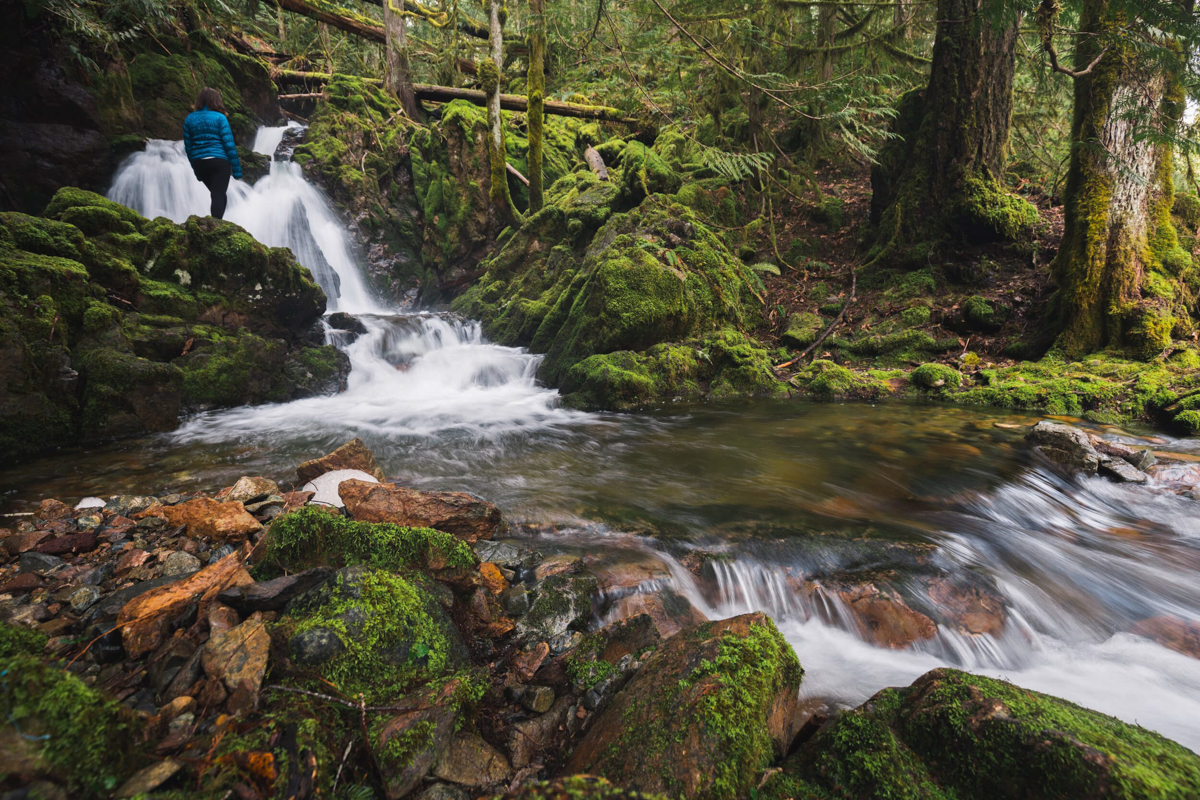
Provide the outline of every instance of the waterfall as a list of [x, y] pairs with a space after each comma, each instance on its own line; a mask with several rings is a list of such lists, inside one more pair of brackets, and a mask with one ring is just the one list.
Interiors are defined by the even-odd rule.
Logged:
[[[356, 335], [327, 326], [327, 339], [348, 353], [352, 368], [346, 393], [289, 403], [215, 412], [192, 420], [176, 433], [181, 440], [226, 441], [240, 436], [299, 427], [327, 437], [370, 435], [392, 438], [425, 437], [449, 430], [476, 437], [553, 427], [582, 419], [585, 415], [559, 408], [557, 392], [539, 385], [535, 376], [541, 358], [521, 349], [497, 346], [484, 341], [479, 324], [440, 314], [400, 314], [371, 296], [355, 256], [348, 232], [319, 190], [307, 181], [297, 163], [274, 157], [269, 173], [252, 185], [238, 180], [231, 181], [226, 219], [240, 225], [265, 245], [289, 247], [300, 263], [307, 267], [329, 298], [327, 311], [352, 313], [366, 332]], [[207, 215], [210, 193], [193, 175], [180, 141], [151, 140], [144, 151], [130, 155], [119, 168], [108, 197], [150, 217], [163, 216], [181, 224], [191, 215]], [[256, 137], [254, 151], [274, 156], [290, 126], [261, 128]]]

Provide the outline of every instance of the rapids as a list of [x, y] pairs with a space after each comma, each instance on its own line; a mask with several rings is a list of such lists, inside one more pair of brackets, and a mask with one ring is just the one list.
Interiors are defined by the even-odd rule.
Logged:
[[[813, 705], [854, 706], [884, 686], [907, 684], [931, 667], [949, 665], [1004, 678], [1152, 728], [1194, 749], [1200, 748], [1200, 663], [1131, 632], [1138, 621], [1158, 614], [1200, 621], [1200, 518], [1195, 501], [1151, 488], [1116, 485], [1100, 479], [1063, 480], [1030, 460], [1020, 441], [1024, 416], [935, 406], [758, 402], [669, 408], [641, 415], [598, 415], [568, 411], [535, 379], [539, 356], [486, 342], [477, 323], [441, 314], [396, 314], [370, 296], [347, 234], [322, 196], [290, 161], [274, 161], [270, 174], [251, 186], [235, 181], [228, 216], [268, 244], [292, 247], [330, 296], [330, 309], [353, 312], [368, 331], [355, 338], [329, 328], [330, 341], [346, 349], [353, 367], [347, 392], [334, 396], [204, 414], [189, 420], [176, 433], [55, 456], [0, 474], [7, 495], [28, 504], [48, 495], [68, 500], [85, 494], [213, 488], [252, 473], [289, 481], [291, 465], [361, 435], [391, 478], [417, 487], [472, 491], [499, 504], [525, 541], [544, 551], [582, 554], [601, 572], [642, 575], [611, 596], [674, 590], [712, 618], [761, 609], [773, 616], [806, 668], [801, 694]], [[207, 192], [192, 176], [178, 142], [153, 142], [119, 169], [109, 196], [144, 213], [182, 221], [207, 209]], [[829, 584], [842, 574], [883, 571], [908, 600], [937, 623], [936, 635], [899, 650], [873, 645]], [[1006, 605], [1002, 632], [968, 634], [950, 624], [951, 613], [921, 583], [929, 572], [988, 586]], [[1194, 443], [1107, 428], [1103, 434], [1129, 442], [1149, 442], [1200, 461]], [[881, 554], [890, 546], [923, 547], [932, 554], [919, 570]], [[261, 130], [255, 150], [273, 154], [284, 129]]]

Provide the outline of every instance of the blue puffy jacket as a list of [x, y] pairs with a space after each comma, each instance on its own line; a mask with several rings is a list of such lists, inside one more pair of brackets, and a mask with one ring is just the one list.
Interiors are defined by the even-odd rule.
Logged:
[[200, 110], [191, 112], [185, 119], [183, 127], [183, 136], [186, 154], [190, 161], [211, 158], [222, 158], [230, 161], [233, 178], [242, 179], [241, 166], [231, 128], [225, 115], [205, 107]]

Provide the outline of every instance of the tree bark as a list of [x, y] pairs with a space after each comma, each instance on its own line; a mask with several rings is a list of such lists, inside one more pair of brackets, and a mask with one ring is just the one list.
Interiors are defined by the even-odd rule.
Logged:
[[544, 69], [544, 59], [546, 43], [545, 0], [530, 0], [530, 31], [528, 39], [529, 59], [527, 83], [528, 109], [527, 113], [528, 127], [529, 213], [535, 213], [543, 207], [543, 139], [545, 82]]
[[[447, 16], [444, 12], [428, 7], [412, 0], [403, 0], [403, 10], [415, 16], [428, 21], [438, 27], [441, 27], [447, 23], [440, 21]], [[461, 9], [457, 19], [456, 29], [472, 37], [486, 40], [488, 36], [488, 30], [487, 25], [462, 14]], [[364, 2], [379, 6], [385, 6], [388, 0], [364, 0]], [[391, 0], [399, 4], [400, 0]]]
[[413, 89], [407, 47], [406, 19], [396, 5], [402, 0], [384, 0], [384, 25], [386, 37], [385, 50], [385, 73], [384, 88], [398, 98], [405, 113], [411, 120], [419, 120], [420, 110]]
[[1008, 194], [997, 182], [1005, 167], [1013, 101], [1015, 48], [1020, 19], [1012, 18], [999, 27], [985, 17], [982, 0], [938, 0], [938, 21], [929, 83], [923, 94], [909, 93], [902, 102], [892, 128], [903, 138], [886, 144], [872, 173], [872, 220], [878, 224], [876, 258], [926, 257], [929, 245], [954, 232], [971, 240], [1018, 238], [1038, 219], [1031, 205]]
[[837, 10], [837, 5], [821, 5], [818, 10], [818, 22], [817, 41], [818, 47], [823, 49], [819, 57], [819, 73], [821, 83], [825, 84], [832, 80], [834, 60], [832, 53], [828, 51], [834, 45], [835, 25]]
[[[1153, 357], [1171, 343], [1171, 328], [1180, 323], [1190, 326], [1188, 310], [1162, 297], [1148, 297], [1143, 293], [1149, 273], [1158, 271], [1165, 282], [1191, 258], [1181, 251], [1169, 214], [1174, 194], [1172, 182], [1172, 149], [1169, 144], [1147, 140], [1138, 127], [1157, 120], [1170, 128], [1182, 113], [1183, 95], [1178, 82], [1151, 59], [1142, 59], [1120, 38], [1129, 21], [1113, 0], [1088, 0], [1083, 9], [1075, 58], [1076, 70], [1100, 57], [1093, 69], [1075, 79], [1070, 162], [1064, 194], [1064, 235], [1053, 269], [1058, 288], [1053, 314], [1063, 325], [1057, 344], [1068, 355], [1077, 356], [1111, 345], [1132, 345], [1142, 357]], [[1189, 293], [1185, 286], [1176, 285], [1176, 297]]]
[[503, 72], [503, 29], [505, 12], [501, 0], [489, 0], [489, 59], [482, 62], [479, 69], [479, 79], [487, 96], [488, 146], [490, 184], [489, 195], [501, 224], [514, 226], [520, 222], [520, 215], [513, 203], [507, 181], [507, 166], [505, 140], [501, 111], [501, 100], [500, 85]]
[[272, 0], [279, 8], [309, 17], [323, 23], [369, 40], [385, 44], [386, 36], [384, 28], [376, 20], [324, 0]]

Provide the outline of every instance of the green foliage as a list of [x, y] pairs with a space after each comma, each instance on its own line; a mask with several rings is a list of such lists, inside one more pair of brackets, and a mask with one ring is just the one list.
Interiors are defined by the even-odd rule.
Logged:
[[40, 655], [47, 641], [46, 635], [34, 629], [4, 623], [0, 625], [0, 659], [7, 659], [19, 655]]

